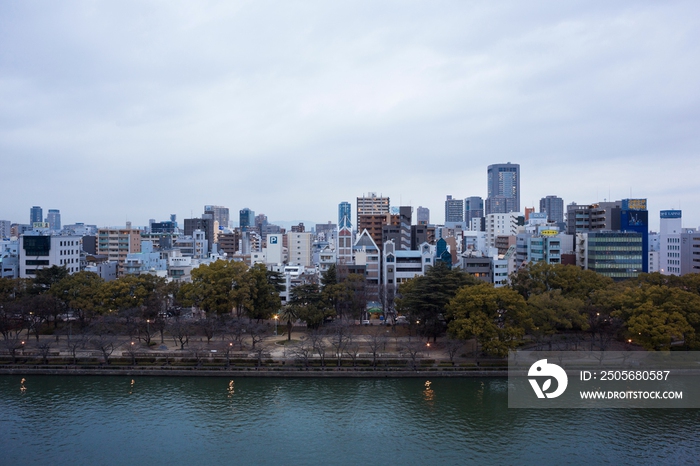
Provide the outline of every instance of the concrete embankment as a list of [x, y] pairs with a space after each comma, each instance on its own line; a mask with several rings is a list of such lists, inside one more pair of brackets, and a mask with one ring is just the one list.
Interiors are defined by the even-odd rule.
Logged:
[[422, 369], [414, 370], [377, 368], [373, 369], [331, 368], [322, 369], [317, 367], [311, 368], [280, 369], [260, 368], [235, 368], [223, 369], [160, 367], [108, 367], [104, 366], [91, 368], [71, 366], [51, 367], [36, 367], [5, 366], [0, 368], [0, 375], [91, 375], [110, 376], [114, 375], [129, 376], [163, 376], [228, 377], [327, 378], [399, 378], [452, 377], [507, 377], [507, 371], [502, 369], [486, 370], [454, 370]]

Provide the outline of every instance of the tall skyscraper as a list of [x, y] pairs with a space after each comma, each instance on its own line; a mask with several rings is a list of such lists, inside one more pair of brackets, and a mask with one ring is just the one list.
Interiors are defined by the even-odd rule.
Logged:
[[429, 208], [424, 208], [426, 207], [419, 206], [417, 209], [417, 225], [428, 225], [430, 222], [430, 212]]
[[344, 201], [339, 204], [338, 209], [338, 228], [346, 228], [351, 229], [352, 225], [351, 220], [351, 205], [348, 201]]
[[505, 164], [497, 164], [489, 165], [487, 171], [488, 196], [486, 200], [485, 210], [487, 215], [493, 213], [499, 213], [520, 212], [520, 168], [519, 164], [513, 164], [509, 162]]
[[371, 192], [365, 196], [357, 198], [357, 212], [358, 222], [360, 215], [380, 215], [390, 213], [390, 201], [389, 197], [385, 197], [377, 196], [376, 193]]
[[564, 204], [563, 199], [553, 195], [549, 195], [540, 200], [539, 211], [541, 213], [547, 213], [547, 217], [548, 221], [553, 222], [559, 225], [564, 225]]
[[39, 206], [33, 206], [30, 210], [30, 226], [34, 224], [35, 223], [40, 223], [44, 221], [43, 216], [43, 209]]
[[61, 221], [60, 210], [56, 209], [49, 209], [47, 214], [46, 221], [49, 225], [50, 230], [56, 231], [61, 230]]
[[239, 225], [242, 231], [246, 231], [252, 227], [255, 227], [254, 222], [255, 212], [248, 208], [245, 208], [239, 211]]
[[451, 195], [447, 195], [445, 203], [445, 223], [452, 222], [458, 223], [464, 221], [464, 201], [461, 199], [454, 199]]
[[472, 219], [476, 218], [480, 218], [484, 217], [484, 203], [482, 198], [478, 196], [472, 196], [464, 199], [464, 219], [467, 225], [471, 225]]
[[204, 205], [204, 214], [208, 214], [212, 215], [214, 220], [218, 222], [220, 227], [227, 228], [229, 227], [230, 216], [229, 215], [229, 208], [221, 206], [211, 205]]

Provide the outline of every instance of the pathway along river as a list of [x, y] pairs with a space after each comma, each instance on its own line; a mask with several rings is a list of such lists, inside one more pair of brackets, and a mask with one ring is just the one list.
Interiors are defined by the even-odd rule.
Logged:
[[507, 378], [471, 378], [426, 380], [422, 379], [288, 379], [193, 377], [24, 376], [0, 376], [0, 463], [10, 465], [187, 465], [269, 464], [274, 465], [323, 464], [373, 465], [452, 464], [697, 464], [700, 459], [700, 410], [520, 410], [507, 408]]

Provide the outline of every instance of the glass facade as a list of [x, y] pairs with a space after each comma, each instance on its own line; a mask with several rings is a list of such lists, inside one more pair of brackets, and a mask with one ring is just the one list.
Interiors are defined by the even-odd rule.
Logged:
[[634, 232], [602, 232], [600, 233], [589, 233], [587, 249], [588, 255], [588, 269], [609, 277], [615, 280], [620, 280], [637, 277], [644, 269], [644, 261], [643, 234]]
[[49, 256], [51, 248], [51, 236], [23, 236], [23, 248], [27, 257]]

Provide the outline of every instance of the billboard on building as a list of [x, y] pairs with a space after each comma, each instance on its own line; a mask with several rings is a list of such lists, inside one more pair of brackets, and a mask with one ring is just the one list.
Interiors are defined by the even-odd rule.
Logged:
[[663, 210], [661, 211], [660, 212], [660, 218], [663, 219], [679, 219], [683, 216], [681, 216], [682, 211], [680, 210]]
[[638, 211], [647, 210], [647, 199], [623, 199], [622, 202], [622, 206], [621, 210], [634, 210]]

